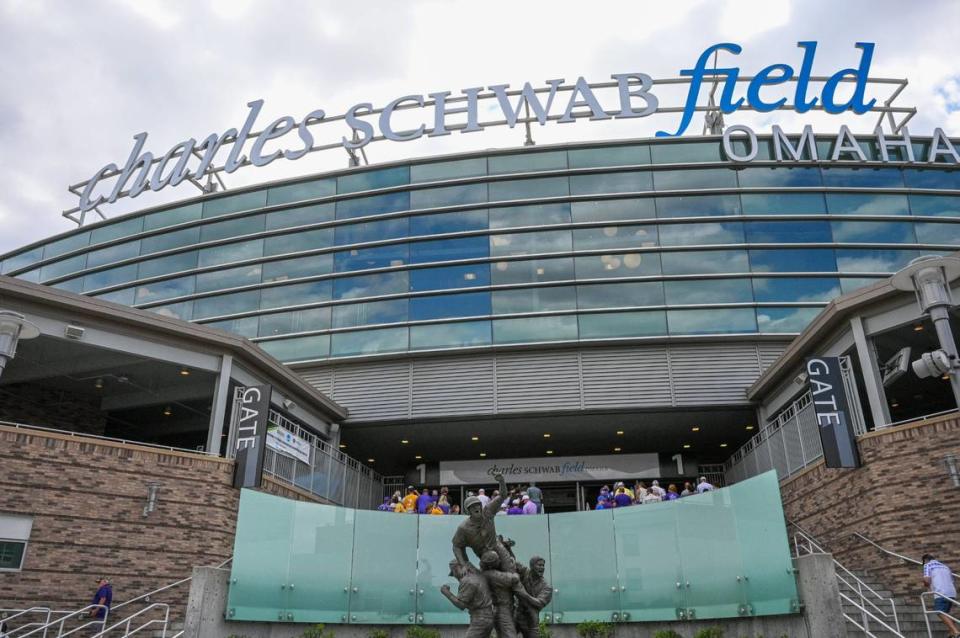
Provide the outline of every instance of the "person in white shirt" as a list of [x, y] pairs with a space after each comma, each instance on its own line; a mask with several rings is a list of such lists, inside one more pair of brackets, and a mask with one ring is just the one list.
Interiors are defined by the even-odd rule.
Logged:
[[650, 492], [654, 493], [661, 501], [666, 494], [666, 490], [660, 487], [658, 480], [653, 480], [651, 485]]
[[653, 491], [653, 487], [648, 492], [643, 498], [642, 504], [646, 504], [659, 502], [662, 500], [660, 495]]
[[490, 501], [490, 497], [485, 494], [485, 490], [481, 487], [478, 491], [477, 497], [480, 501], [483, 509], [485, 509], [487, 505]]
[[696, 487], [697, 494], [701, 494], [705, 492], [714, 490], [716, 488], [705, 479], [702, 475], [699, 479], [698, 485]]
[[957, 593], [952, 574], [950, 569], [929, 553], [922, 556], [923, 568], [923, 579], [924, 583], [934, 595], [933, 611], [938, 612], [941, 620], [947, 627], [950, 636], [954, 638], [960, 634], [957, 625], [949, 615], [952, 605], [951, 599], [956, 599]]

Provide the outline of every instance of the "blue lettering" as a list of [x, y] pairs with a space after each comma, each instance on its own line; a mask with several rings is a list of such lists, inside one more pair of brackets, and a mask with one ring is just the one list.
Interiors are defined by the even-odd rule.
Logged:
[[[871, 99], [867, 104], [863, 102], [864, 94], [870, 66], [875, 45], [871, 43], [857, 42], [856, 47], [862, 50], [860, 65], [857, 69], [850, 68], [841, 70], [836, 73], [825, 83], [821, 97], [824, 109], [827, 113], [836, 114], [851, 110], [858, 115], [868, 112], [876, 102], [876, 99]], [[843, 104], [836, 104], [834, 100], [836, 90], [843, 77], [851, 74], [855, 79], [855, 87], [851, 98]]]
[[725, 76], [724, 89], [721, 100], [721, 109], [727, 113], [732, 112], [742, 103], [742, 99], [735, 104], [729, 102], [732, 95], [731, 78], [735, 81], [739, 71], [739, 68], [728, 68], [706, 69], [709, 58], [715, 51], [722, 50], [738, 54], [742, 51], [742, 47], [733, 43], [720, 43], [707, 48], [701, 55], [693, 69], [684, 69], [680, 71], [680, 76], [687, 76], [691, 78], [690, 87], [678, 130], [673, 134], [663, 131], [656, 131], [656, 137], [674, 137], [682, 135], [688, 127], [693, 116], [702, 83], [705, 76]]
[[[771, 103], [763, 102], [760, 96], [760, 89], [764, 86], [770, 86], [784, 83], [792, 77], [793, 69], [787, 64], [773, 64], [758, 72], [749, 85], [747, 95], [748, 102], [757, 112], [770, 112], [784, 105], [787, 101], [785, 97]], [[780, 75], [772, 75], [778, 71]]]
[[802, 41], [797, 43], [800, 48], [804, 49], [804, 56], [801, 65], [796, 84], [796, 90], [794, 102], [794, 110], [798, 113], [806, 113], [818, 103], [818, 98], [815, 97], [807, 102], [806, 93], [812, 72], [812, 65], [818, 43], [811, 41]]

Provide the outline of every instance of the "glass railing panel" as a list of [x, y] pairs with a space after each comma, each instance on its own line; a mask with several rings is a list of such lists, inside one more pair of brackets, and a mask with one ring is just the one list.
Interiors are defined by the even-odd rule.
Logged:
[[416, 611], [416, 602], [409, 592], [416, 584], [418, 516], [393, 514], [389, 525], [385, 524], [389, 513], [358, 510], [356, 516], [350, 602], [350, 622], [382, 624], [409, 624]]
[[553, 603], [554, 617], [557, 622], [576, 623], [587, 621], [610, 621], [620, 609], [616, 564], [615, 539], [612, 510], [602, 510], [562, 514], [550, 516], [550, 561], [554, 590]]
[[[412, 518], [419, 522], [419, 543], [417, 565], [417, 580], [415, 589], [412, 593], [407, 592], [411, 599], [416, 598], [418, 609], [423, 624], [469, 624], [469, 614], [458, 609], [444, 597], [440, 590], [441, 585], [447, 584], [455, 595], [458, 590], [458, 582], [449, 575], [449, 564], [453, 557], [451, 540], [459, 524], [467, 519], [462, 516], [418, 516], [390, 513], [381, 513], [382, 516]], [[392, 518], [383, 523], [387, 525], [393, 525]], [[468, 553], [475, 564], [478, 563], [472, 554]]]
[[668, 621], [677, 619], [679, 610], [684, 606], [681, 589], [680, 558], [680, 544], [681, 532], [677, 524], [678, 510], [674, 503], [656, 503], [647, 505], [613, 509], [616, 547], [622, 613], [627, 614], [626, 620], [633, 622], [646, 621]]

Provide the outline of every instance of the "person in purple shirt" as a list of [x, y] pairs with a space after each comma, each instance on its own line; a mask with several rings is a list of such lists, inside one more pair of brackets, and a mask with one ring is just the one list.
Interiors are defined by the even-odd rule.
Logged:
[[419, 514], [428, 514], [433, 501], [433, 499], [428, 490], [425, 487], [417, 498], [417, 510]]
[[538, 512], [538, 508], [536, 504], [530, 499], [529, 495], [525, 494], [522, 497], [522, 512], [524, 515], [537, 514]]
[[112, 603], [112, 587], [108, 579], [102, 578], [97, 581], [98, 589], [92, 600], [91, 606], [98, 606], [91, 610], [89, 615], [99, 620], [105, 620], [106, 615], [110, 608]]
[[624, 487], [617, 488], [614, 498], [614, 502], [616, 507], [624, 507], [632, 505], [632, 501], [631, 497], [627, 494]]
[[523, 515], [523, 510], [520, 506], [520, 499], [515, 499], [511, 502], [511, 506], [506, 513], [509, 515]]

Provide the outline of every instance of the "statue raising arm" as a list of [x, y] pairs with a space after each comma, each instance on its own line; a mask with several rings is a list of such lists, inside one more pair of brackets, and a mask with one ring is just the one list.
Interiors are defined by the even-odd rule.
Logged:
[[491, 498], [484, 511], [487, 516], [495, 516], [499, 510], [504, 498], [507, 498], [507, 489], [505, 480], [502, 474], [497, 474], [493, 477], [498, 481], [499, 487], [499, 494], [497, 497]]

